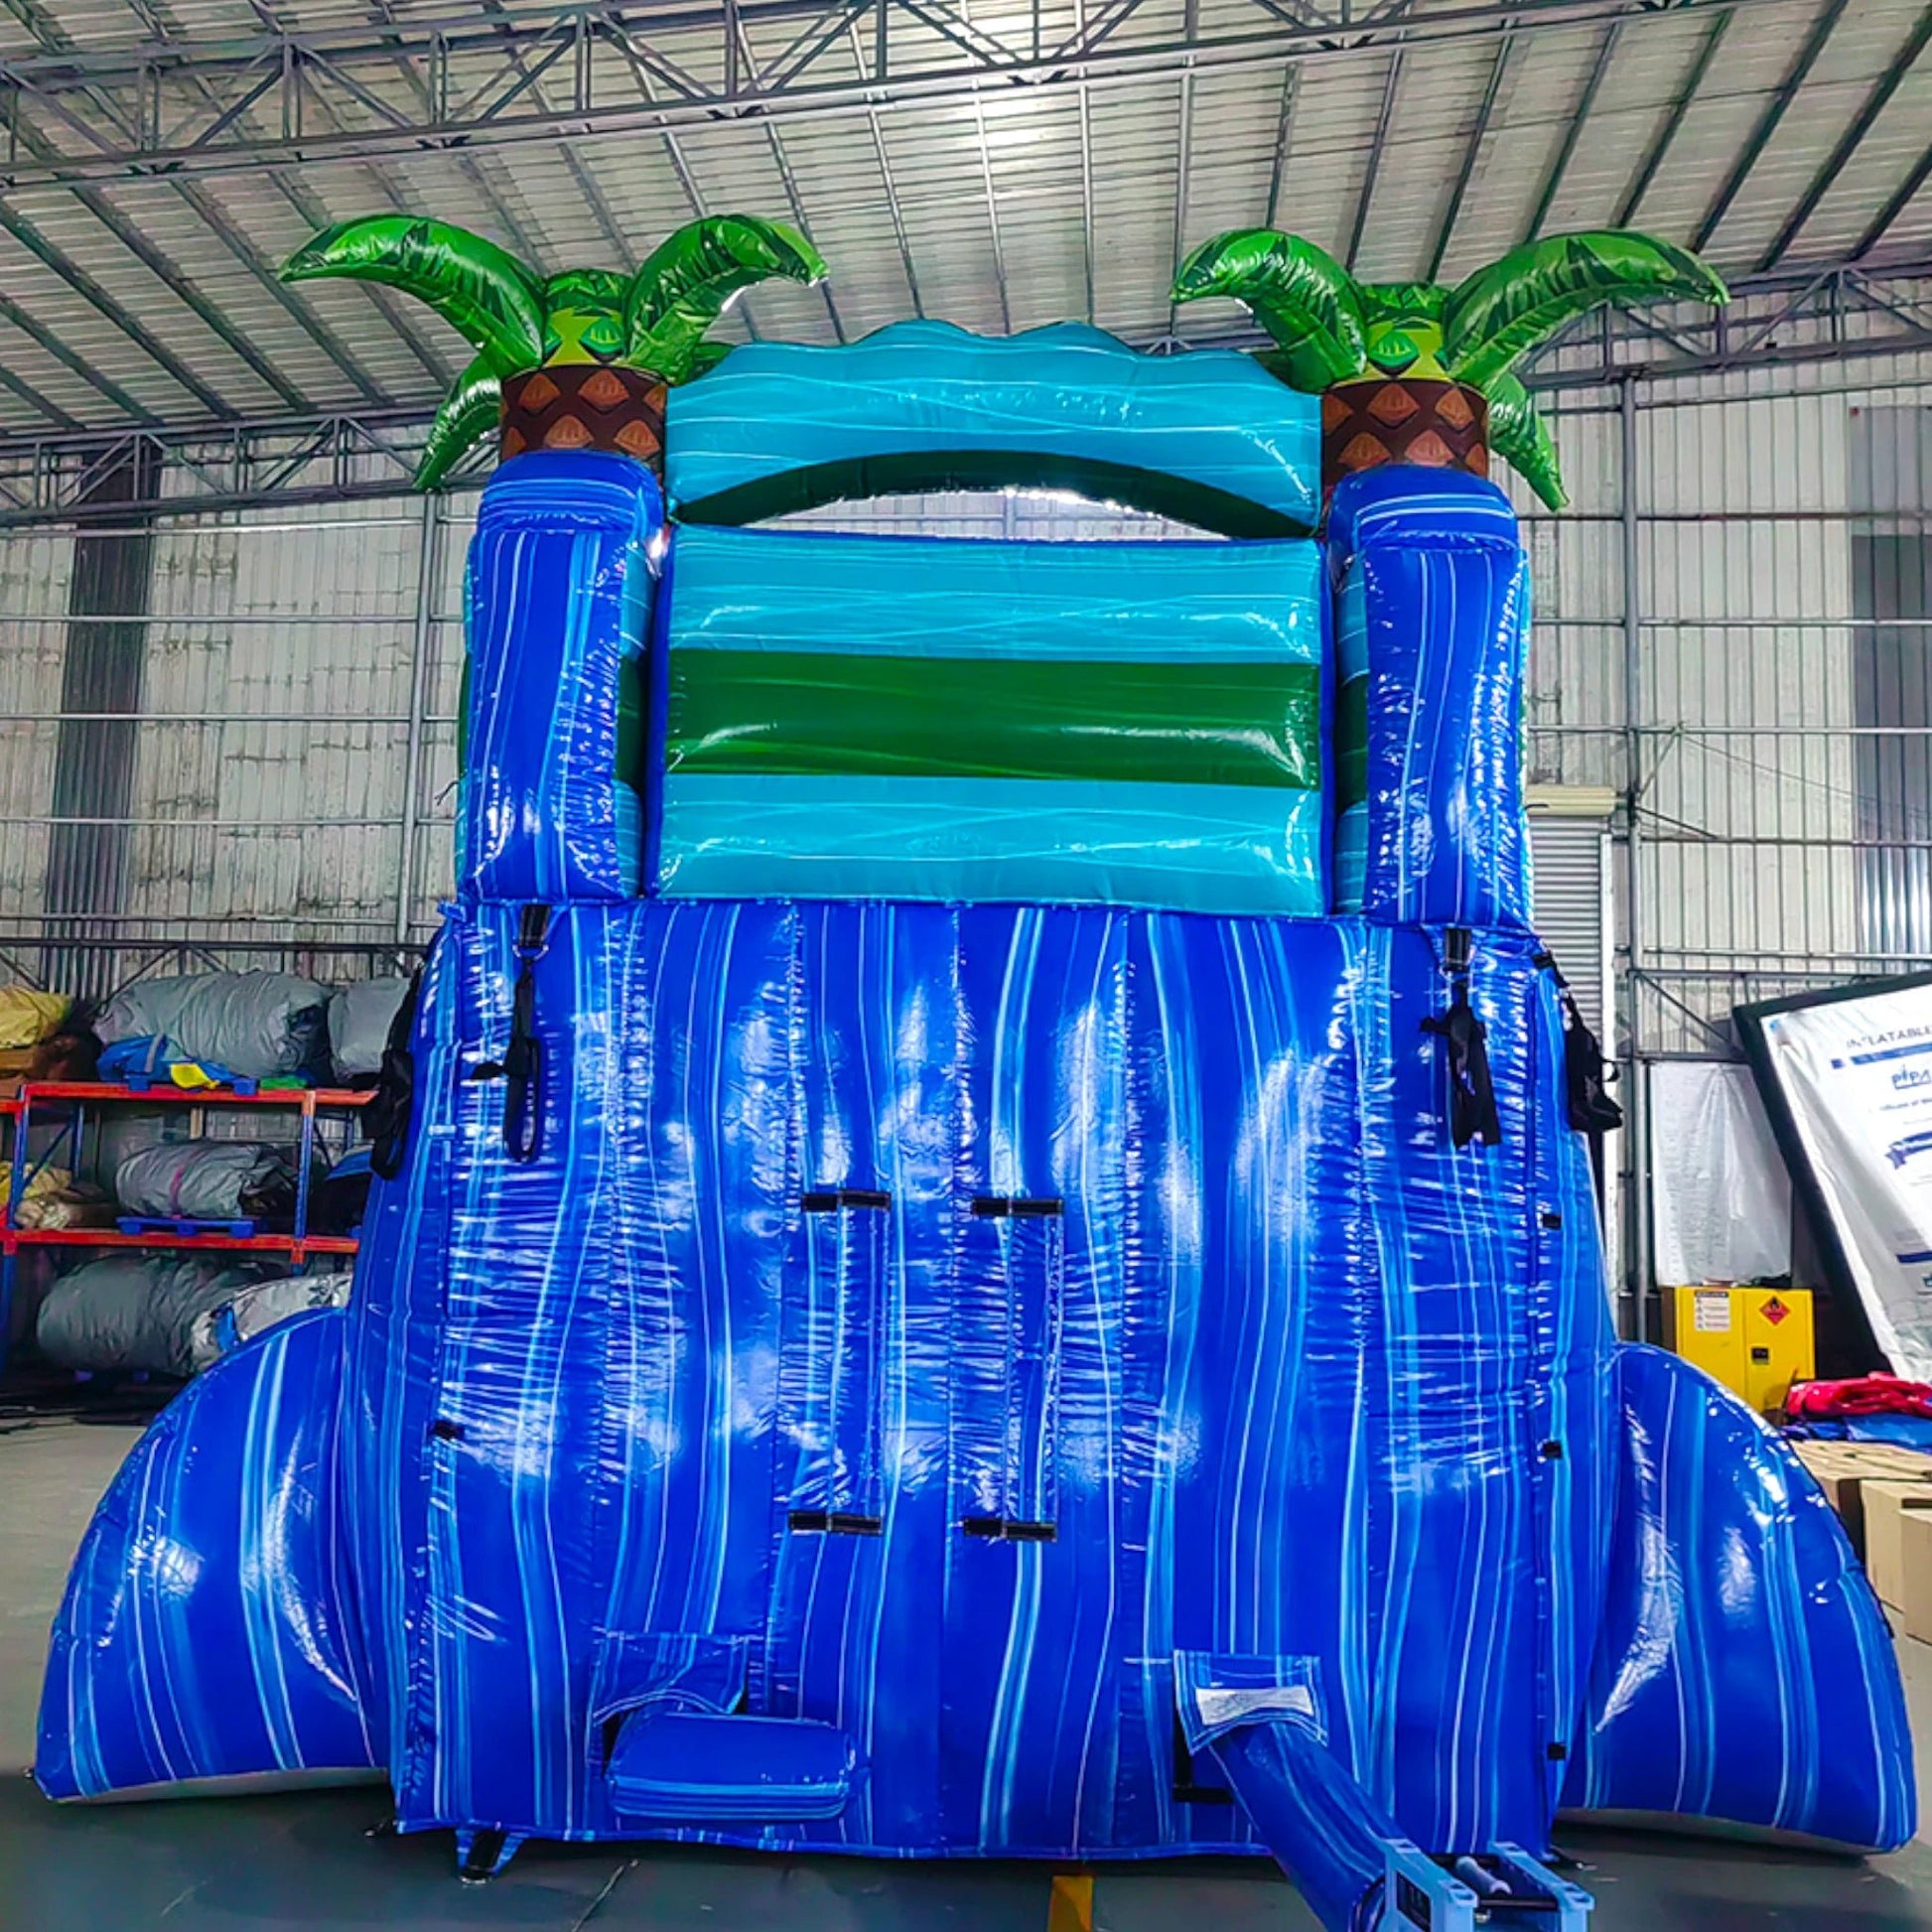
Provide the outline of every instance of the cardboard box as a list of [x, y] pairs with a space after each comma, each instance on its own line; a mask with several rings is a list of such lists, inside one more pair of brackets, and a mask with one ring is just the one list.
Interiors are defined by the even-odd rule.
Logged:
[[1932, 1456], [1887, 1445], [1800, 1441], [1790, 1444], [1840, 1517], [1856, 1552], [1864, 1560], [1867, 1553], [1866, 1511], [1863, 1490], [1868, 1482], [1890, 1482], [1932, 1488]]
[[1870, 1476], [1904, 1480], [1932, 1480], [1932, 1454], [1884, 1444], [1841, 1443], [1806, 1443], [1794, 1446], [1808, 1461], [1815, 1454], [1825, 1466], [1848, 1469]]
[[1904, 1511], [1899, 1520], [1899, 1590], [1903, 1601], [1895, 1606], [1903, 1633], [1924, 1642], [1932, 1642], [1932, 1507]]
[[[1932, 1482], [1876, 1477], [1864, 1480], [1861, 1490], [1864, 1535], [1864, 1563], [1866, 1574], [1881, 1601], [1902, 1613], [1908, 1606], [1908, 1579], [1905, 1549], [1907, 1519], [1923, 1519], [1932, 1509]], [[1927, 1611], [1932, 1614], [1932, 1593], [1927, 1596]]]
[[1839, 1518], [1855, 1551], [1863, 1560], [1865, 1548], [1863, 1485], [1869, 1477], [1860, 1470], [1829, 1463], [1821, 1465], [1806, 1457], [1807, 1466]]

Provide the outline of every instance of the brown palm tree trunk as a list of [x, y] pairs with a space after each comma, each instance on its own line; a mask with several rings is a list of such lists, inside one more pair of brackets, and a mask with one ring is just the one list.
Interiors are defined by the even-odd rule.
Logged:
[[503, 380], [499, 456], [502, 461], [537, 450], [599, 450], [629, 456], [662, 477], [667, 386], [662, 378], [650, 372], [612, 363], [562, 363], [518, 373]]
[[1398, 463], [1458, 470], [1486, 478], [1489, 473], [1486, 400], [1475, 389], [1449, 380], [1376, 375], [1332, 386], [1322, 396], [1322, 476], [1324, 495], [1345, 476], [1383, 465]]

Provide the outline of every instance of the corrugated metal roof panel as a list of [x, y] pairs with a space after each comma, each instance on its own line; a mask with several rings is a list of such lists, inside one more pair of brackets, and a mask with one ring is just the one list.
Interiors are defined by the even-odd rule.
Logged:
[[[988, 82], [979, 92], [857, 101], [822, 114], [557, 138], [212, 177], [195, 184], [119, 181], [102, 193], [304, 399], [325, 407], [359, 396], [345, 356], [377, 393], [427, 403], [465, 351], [434, 317], [356, 286], [312, 285], [294, 315], [222, 238], [237, 236], [265, 271], [306, 235], [311, 221], [406, 205], [490, 235], [541, 267], [634, 261], [698, 205], [805, 220], [830, 262], [839, 321], [856, 336], [912, 311], [906, 253], [927, 312], [987, 330], [1001, 327], [1000, 272], [1015, 328], [1086, 312], [1090, 237], [1095, 319], [1145, 342], [1170, 330], [1166, 291], [1176, 247], [1265, 219], [1285, 87], [1279, 52], [1241, 63], [1100, 74], [1083, 88]], [[1428, 268], [1503, 40], [1488, 29], [1407, 50], [1362, 230], [1359, 269], [1377, 278], [1409, 278]], [[1443, 266], [1451, 280], [1520, 240], [1553, 173], [1606, 39], [1602, 24], [1542, 25], [1522, 20]], [[1920, 0], [1853, 0], [1716, 236], [1721, 264], [1747, 268], [1761, 255], [1911, 30]], [[1550, 201], [1546, 230], [1609, 221], [1670, 115], [1716, 15], [1703, 7], [1627, 16]], [[1825, 0], [1750, 0], [1687, 112], [1636, 218], [1679, 239], [1695, 232], [1821, 12]], [[1339, 252], [1354, 228], [1390, 66], [1390, 43], [1371, 38], [1312, 52], [1297, 67], [1276, 221]], [[67, 189], [32, 189], [8, 201], [231, 409], [276, 413], [291, 406]], [[174, 421], [209, 413], [126, 334], [15, 242], [0, 236], [0, 273], [12, 298], [144, 408]], [[1853, 246], [1923, 153], [1932, 85], [1930, 59], [1903, 85], [1796, 240], [1792, 260], [1821, 259]], [[1102, 17], [1096, 0], [965, 0], [948, 33], [942, 9], [889, 15], [893, 63], [904, 73], [957, 68], [971, 45], [1046, 53]], [[46, 0], [47, 45], [132, 48], [152, 32], [131, 0]], [[765, 288], [722, 329], [831, 340], [833, 319], [824, 296]], [[97, 425], [126, 419], [116, 404], [24, 345], [13, 366], [60, 408]], [[823, 26], [803, 14], [749, 26], [749, 69], [768, 75], [794, 64]], [[178, 0], [167, 20], [186, 41], [258, 32], [254, 0]], [[452, 99], [474, 112], [517, 77], [500, 52], [482, 43], [450, 64]], [[1112, 28], [1110, 51], [1175, 40], [1185, 31], [1189, 0], [1147, 0]], [[813, 83], [861, 78], [874, 56], [872, 18], [855, 18], [814, 57]], [[187, 133], [218, 112], [232, 78], [201, 85], [191, 65], [163, 87], [168, 124]], [[707, 81], [722, 73], [723, 38], [716, 22], [661, 33], [661, 50]], [[665, 98], [613, 45], [588, 57], [602, 102]], [[404, 118], [421, 113], [420, 78], [388, 64], [357, 69], [357, 85]], [[1281, 16], [1248, 0], [1195, 0], [1202, 32], [1267, 32]], [[310, 29], [367, 20], [366, 0], [290, 0], [274, 17]], [[381, 107], [316, 90], [315, 127], [379, 128]], [[1900, 215], [1883, 253], [1922, 247], [1932, 233], [1932, 192]], [[567, 64], [538, 78], [525, 98], [557, 112], [564, 100]], [[80, 133], [26, 105], [57, 154], [82, 150]], [[1418, 0], [1419, 22], [1482, 13], [1476, 0]], [[393, 0], [394, 20], [444, 18], [448, 0]], [[272, 97], [248, 108], [240, 123], [260, 138], [278, 130]], [[32, 53], [28, 28], [0, 20], [0, 51]], [[28, 404], [0, 394], [0, 426], [30, 421]], [[1231, 320], [1199, 309], [1187, 329]]]
[[[1839, 255], [1856, 246], [1879, 209], [1924, 154], [1932, 124], [1932, 57], [1922, 60], [1899, 87], [1796, 240], [1794, 253], [1803, 256]], [[1901, 220], [1890, 239], [1893, 247], [1907, 251], [1927, 238], [1927, 205], [1921, 197], [1918, 218]]]

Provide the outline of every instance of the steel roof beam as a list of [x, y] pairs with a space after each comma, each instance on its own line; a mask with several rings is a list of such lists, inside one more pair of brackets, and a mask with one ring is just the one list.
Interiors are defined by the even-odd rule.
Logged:
[[[365, 0], [365, 11], [371, 23], [381, 26], [390, 45], [390, 65], [417, 100], [420, 113], [429, 115], [436, 106], [420, 62], [401, 38], [391, 0]], [[466, 152], [458, 155], [459, 171], [496, 217], [502, 235], [527, 259], [537, 254], [530, 237], [488, 178], [478, 158]], [[382, 171], [370, 170], [394, 207], [406, 202]], [[327, 102], [339, 129], [346, 126], [338, 106]], [[372, 295], [387, 299], [390, 292], [368, 284]], [[259, 8], [260, 0], [250, 0]]]
[[[0, 226], [124, 336], [188, 394], [216, 417], [234, 417], [236, 410], [121, 305], [87, 272], [47, 239], [28, 218], [0, 204]], [[137, 410], [137, 419], [154, 420], [148, 411]]]
[[1263, 225], [1272, 229], [1278, 223], [1280, 199], [1292, 144], [1295, 110], [1299, 89], [1300, 67], [1290, 64], [1284, 68], [1281, 93]]
[[1652, 141], [1614, 216], [1612, 226], [1625, 227], [1630, 224], [1683, 124], [1707, 74], [1723, 45], [1735, 16], [1730, 11], [1719, 12], [1693, 63], [1689, 75]]
[[59, 429], [77, 432], [85, 430], [85, 425], [27, 383], [0, 361], [0, 386], [27, 404]]
[[283, 283], [229, 216], [211, 203], [207, 191], [195, 183], [177, 183], [177, 190], [207, 227], [219, 240], [252, 280], [316, 343], [362, 396], [372, 404], [390, 400], [333, 330], [296, 291]]
[[[1175, 174], [1171, 240], [1169, 285], [1171, 290], [1184, 256], [1188, 193], [1191, 167], [1193, 108], [1193, 83], [1191, 74], [1183, 72], [1178, 82], [1176, 107]], [[1168, 329], [1171, 336], [1174, 333], [1177, 321], [1177, 306], [1170, 300]], [[1193, 10], [1194, 0], [1188, 0], [1189, 12]]]
[[999, 217], [998, 199], [992, 175], [989, 143], [986, 130], [983, 104], [976, 98], [973, 103], [997, 293], [1003, 333], [1010, 335], [1013, 329], [1009, 284]]
[[[327, 325], [307, 298], [284, 287], [254, 249], [209, 203], [206, 191], [189, 182], [177, 183], [177, 192], [207, 228], [211, 229], [257, 282], [369, 401], [380, 400], [380, 392], [366, 379], [359, 362]], [[197, 299], [183, 277], [177, 279], [183, 296], [191, 300], [207, 322], [278, 393], [286, 395], [291, 383], [257, 354], [220, 312]], [[316, 227], [327, 224], [317, 219], [318, 204], [293, 185], [284, 171], [271, 171], [267, 178], [293, 209]], [[425, 368], [435, 372], [415, 337], [403, 325], [388, 291], [381, 291], [377, 307]], [[136, 254], [141, 253], [144, 241], [124, 222], [110, 224]], [[273, 31], [281, 25], [262, 0], [250, 0], [251, 12]], [[128, 0], [146, 20], [155, 18], [147, 0]], [[247, 111], [247, 95], [223, 111], [237, 115]], [[205, 98], [214, 91], [201, 81]], [[380, 179], [380, 168], [370, 169]]]
[[176, 295], [272, 392], [295, 409], [306, 409], [314, 405], [226, 317], [203, 296], [173, 262], [123, 217], [100, 191], [84, 187], [74, 190], [77, 202]]
[[1707, 247], [1817, 62], [1848, 4], [1848, 0], [1828, 0], [1789, 70], [1763, 111], [1728, 176], [1693, 237], [1692, 248], [1700, 253]]
[[1623, 22], [1613, 20], [1605, 31], [1579, 101], [1566, 126], [1560, 146], [1545, 179], [1537, 204], [1521, 237], [1523, 243], [1536, 240], [1551, 210], [1620, 38]]
[[[566, 143], [560, 149], [568, 171], [589, 205], [599, 227], [625, 270], [634, 269], [639, 260], [618, 221], [600, 185], [571, 145]], [[509, 25], [511, 17], [501, 0], [483, 0], [484, 10], [491, 19]], [[534, 76], [529, 76], [533, 101], [542, 109], [550, 111], [544, 93]], [[520, 77], [528, 76], [527, 67], [522, 56], [518, 54], [511, 57], [513, 68]]]
[[[706, 203], [700, 192], [688, 159], [676, 133], [666, 127], [654, 130], [660, 139], [692, 217], [701, 217], [706, 211]], [[752, 342], [760, 341], [760, 333], [755, 318], [750, 290], [741, 295], [733, 310]], [[654, 104], [650, 75], [644, 65], [631, 63], [630, 71], [638, 95], [646, 104]], [[731, 8], [734, 0], [727, 0], [727, 10]]]
[[[867, 116], [887, 207], [915, 316], [923, 320], [925, 311], [899, 198], [878, 111], [873, 108]], [[866, 63], [856, 21], [849, 23], [849, 34], [856, 68], [862, 72]]]
[[1928, 149], [1876, 215], [1851, 251], [1851, 260], [1860, 262], [1880, 244], [1885, 234], [1932, 177], [1932, 147]]
[[[1090, 326], [1096, 322], [1096, 239], [1091, 90], [1083, 81], [1076, 90], [1081, 178], [1081, 217], [1084, 318]], [[1076, 39], [1089, 33], [1089, 18], [1086, 0], [1073, 0]], [[875, 0], [882, 37], [888, 13], [887, 0]], [[885, 71], [883, 41], [879, 69]]]
[[1356, 203], [1343, 263], [1352, 275], [1362, 240], [1399, 88], [1404, 50], [1399, 44], [1391, 53], [1381, 101], [1365, 164], [1362, 185]]
[[[851, 5], [825, 12], [790, 0], [735, 0], [738, 20], [833, 19], [831, 29], [795, 40], [784, 61], [749, 74], [715, 43], [704, 65], [728, 69], [722, 81], [700, 78], [685, 66], [694, 50], [654, 46], [644, 35], [715, 33], [717, 8], [627, 16], [609, 0], [586, 3], [480, 25], [478, 14], [396, 22], [372, 36], [368, 27], [0, 60], [0, 88], [15, 93], [14, 111], [62, 121], [83, 136], [54, 163], [9, 156], [0, 168], [0, 189], [118, 178], [129, 173], [205, 174], [448, 151], [471, 157], [484, 149], [568, 137], [574, 142], [717, 122], [720, 116], [767, 118], [870, 111], [890, 102], [973, 98], [991, 84], [1048, 89], [1279, 60], [1319, 65], [1355, 60], [1364, 52], [1491, 39], [1509, 23], [1560, 26], [1671, 20], [1689, 11], [1721, 13], [1780, 3], [1776, 0], [1688, 0], [1660, 9], [1643, 0], [1498, 0], [1456, 8], [1306, 22], [1263, 0], [1236, 16], [1218, 10], [1191, 34], [1131, 40], [1122, 30], [1140, 19], [1139, 0], [1123, 0], [1062, 47], [1007, 49], [938, 0], [875, 0], [923, 29], [915, 52], [891, 58], [884, 74], [831, 71], [824, 47], [836, 45]], [[258, 88], [272, 70], [275, 82], [250, 109], [282, 132], [259, 135], [241, 113], [183, 112], [182, 91], [194, 78], [219, 75], [234, 94]], [[103, 87], [142, 103], [139, 141], [102, 129], [67, 106], [75, 90]], [[408, 113], [357, 79], [357, 70], [401, 62], [413, 67], [427, 103]], [[646, 65], [666, 90], [652, 103], [613, 89], [611, 76], [627, 63]], [[507, 63], [512, 53], [560, 74], [551, 106], [540, 106]], [[318, 97], [357, 104], [366, 122], [311, 131]], [[930, 63], [935, 22], [947, 22], [951, 65]], [[493, 62], [506, 83], [470, 82], [478, 61]]]
[[[232, 408], [131, 318], [125, 309], [58, 250], [27, 218], [0, 204], [0, 225], [114, 324], [192, 395], [218, 415], [233, 414]], [[267, 363], [190, 286], [175, 265], [124, 222], [102, 195], [82, 187], [75, 194], [84, 208], [140, 260], [285, 401], [300, 409], [310, 406], [307, 398], [272, 372]], [[55, 20], [30, 0], [7, 0], [8, 9], [48, 52], [69, 52], [73, 46]], [[57, 152], [30, 127], [15, 121], [11, 136], [45, 160]], [[99, 104], [111, 120], [116, 118], [111, 100]]]
[[1517, 45], [1516, 37], [1506, 29], [1500, 39], [1482, 98], [1441, 222], [1424, 279], [1431, 282], [1439, 280], [1457, 219], [1491, 123], [1506, 71]]
[[159, 419], [127, 391], [72, 350], [51, 331], [24, 311], [10, 299], [0, 295], [0, 321], [5, 321], [35, 342], [40, 347], [135, 421], [146, 424], [157, 423]]
[[[207, 191], [194, 182], [175, 183], [177, 194], [251, 277], [316, 344], [368, 402], [385, 400], [353, 355], [306, 301], [281, 283], [237, 224], [211, 204]], [[252, 349], [239, 347], [240, 336], [175, 272], [168, 271], [167, 279], [210, 329], [220, 336], [269, 386], [288, 400], [293, 386]], [[124, 221], [106, 219], [95, 198], [89, 208], [142, 260], [154, 251]], [[153, 0], [125, 0], [131, 9], [160, 37], [175, 27]], [[301, 204], [279, 172], [270, 176], [271, 182], [300, 213]], [[249, 0], [256, 18], [272, 28], [280, 26], [261, 0]], [[194, 83], [212, 107], [221, 108], [220, 98], [205, 79]], [[221, 111], [237, 118], [248, 110], [245, 100]], [[305, 398], [296, 407], [312, 406]]]
[[[80, 186], [74, 192], [82, 207], [155, 276], [273, 392], [298, 409], [312, 407], [310, 399], [272, 364], [236, 327], [189, 281], [176, 264], [118, 211], [101, 192]], [[260, 261], [238, 248], [229, 223], [210, 216], [204, 191], [187, 182], [177, 184], [177, 193], [258, 278], [264, 276]], [[55, 53], [71, 52], [71, 45], [54, 20], [20, 0], [8, 2], [43, 47]], [[378, 399], [378, 393], [360, 379], [345, 351], [315, 321], [306, 325], [370, 401]], [[59, 154], [33, 128], [16, 122], [14, 136], [44, 160]], [[153, 29], [166, 25], [142, 0], [129, 0], [140, 18]], [[112, 101], [102, 101], [100, 111], [115, 119]], [[257, 1], [257, 17], [266, 19]], [[276, 288], [278, 300], [287, 293]]]
[[[404, 301], [387, 288], [375, 283], [361, 283], [362, 290], [397, 337], [429, 377], [443, 387], [455, 381], [456, 371], [446, 357], [439, 353], [411, 324]], [[269, 178], [297, 213], [317, 231], [331, 225], [329, 211], [298, 181], [282, 171], [272, 171]], [[363, 164], [391, 207], [403, 206], [407, 201], [380, 160], [372, 160]], [[272, 29], [275, 24], [273, 13], [259, 0], [250, 0], [251, 10]], [[475, 164], [467, 161], [460, 164], [468, 176], [476, 177]], [[332, 116], [337, 112], [333, 103], [322, 102]], [[487, 192], [478, 177], [480, 192]]]
[[[415, 96], [421, 114], [432, 113], [435, 103], [417, 60], [398, 32], [396, 16], [388, 0], [365, 0], [365, 18], [383, 31], [389, 50], [389, 64]], [[501, 233], [527, 259], [536, 253], [530, 238], [485, 175], [478, 159], [466, 153], [458, 155], [458, 169], [492, 211], [500, 225]], [[389, 291], [368, 283], [367, 289], [390, 322], [415, 348], [415, 340], [399, 319], [401, 312]], [[371, 173], [394, 207], [407, 202], [383, 171], [371, 164]], [[347, 128], [338, 105], [323, 94], [317, 103], [327, 107], [338, 129]], [[259, 18], [274, 19], [260, 0], [249, 0]], [[448, 382], [454, 378], [447, 369], [439, 379]]]
[[[793, 225], [808, 237], [810, 230], [795, 177], [775, 126], [766, 120], [765, 129], [769, 150], [785, 195]], [[828, 277], [817, 284], [837, 341], [843, 345], [848, 339]], [[756, 66], [755, 54], [744, 26], [741, 10], [733, 8], [733, 24], [736, 28], [736, 43], [748, 68]]]
[[1932, 6], [1926, 7], [1898, 55], [1868, 94], [1832, 153], [1817, 173], [1757, 264], [1760, 270], [1771, 268], [1784, 255], [1824, 197], [1828, 193], [1932, 39]]
[[[990, 143], [986, 128], [983, 98], [976, 92], [971, 102], [976, 130], [998, 302], [1003, 334], [1013, 334], [1011, 302], [997, 195], [991, 167]], [[914, 15], [930, 24], [934, 10], [915, 4]], [[991, 47], [999, 46], [966, 22], [967, 28]], [[952, 38], [961, 46], [972, 46], [955, 34]]]

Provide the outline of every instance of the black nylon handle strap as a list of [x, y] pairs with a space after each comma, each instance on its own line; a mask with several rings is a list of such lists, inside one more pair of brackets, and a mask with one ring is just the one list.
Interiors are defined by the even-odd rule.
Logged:
[[512, 997], [511, 1031], [500, 1067], [506, 1084], [503, 1141], [512, 1163], [523, 1166], [533, 1162], [541, 1150], [544, 1058], [542, 1043], [536, 1030], [536, 988], [534, 966], [546, 950], [551, 908], [540, 904], [527, 904], [522, 908], [516, 949], [519, 965]]

